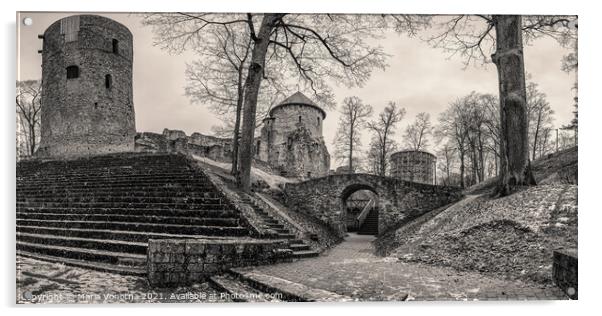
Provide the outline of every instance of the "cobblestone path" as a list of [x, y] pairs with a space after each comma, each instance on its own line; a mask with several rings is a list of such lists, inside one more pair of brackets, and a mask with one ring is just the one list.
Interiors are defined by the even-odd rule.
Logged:
[[407, 296], [407, 300], [542, 300], [567, 299], [557, 287], [546, 287], [538, 284], [496, 279], [476, 273], [459, 272], [450, 268], [414, 263], [403, 263], [392, 257], [379, 257], [373, 254], [371, 242], [375, 237], [350, 234], [345, 241], [316, 258], [307, 259], [288, 263], [244, 269], [282, 278], [309, 286], [334, 292], [360, 300], [400, 300]]

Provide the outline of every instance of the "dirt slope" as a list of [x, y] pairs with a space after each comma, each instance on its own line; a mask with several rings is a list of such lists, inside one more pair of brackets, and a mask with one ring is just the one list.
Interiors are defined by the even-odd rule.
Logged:
[[533, 164], [540, 185], [524, 189], [509, 196], [501, 198], [491, 198], [484, 186], [469, 192], [466, 198], [447, 208], [433, 211], [398, 228], [384, 233], [375, 243], [380, 254], [396, 257], [403, 261], [428, 263], [437, 265], [450, 266], [463, 271], [475, 271], [511, 279], [529, 280], [544, 283], [551, 283], [552, 253], [555, 248], [577, 248], [577, 187], [576, 183], [577, 159], [577, 148], [538, 161]]

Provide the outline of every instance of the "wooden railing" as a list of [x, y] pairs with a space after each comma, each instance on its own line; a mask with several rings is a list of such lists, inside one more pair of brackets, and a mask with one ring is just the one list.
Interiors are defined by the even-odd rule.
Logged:
[[373, 207], [374, 207], [375, 203], [375, 199], [371, 199], [365, 206], [360, 213], [356, 219], [357, 228], [359, 229], [365, 220], [367, 216], [370, 212]]

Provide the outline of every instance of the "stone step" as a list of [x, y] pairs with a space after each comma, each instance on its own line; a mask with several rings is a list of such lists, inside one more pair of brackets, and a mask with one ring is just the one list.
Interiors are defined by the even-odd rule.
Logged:
[[148, 246], [148, 242], [140, 242], [124, 241], [109, 239], [100, 239], [86, 238], [62, 236], [43, 234], [22, 233], [18, 231], [17, 236], [17, 241], [26, 242], [26, 243], [47, 245], [67, 247], [72, 247], [110, 251], [115, 252], [146, 255]]
[[292, 254], [292, 257], [295, 258], [306, 258], [315, 257], [319, 256], [319, 253], [317, 251], [311, 250], [297, 250], [299, 251], [294, 250]]
[[286, 227], [282, 224], [272, 224], [268, 223], [267, 226], [274, 229], [282, 229]]
[[18, 250], [52, 256], [76, 259], [81, 260], [107, 263], [116, 265], [125, 260], [135, 263], [137, 267], [144, 267], [146, 263], [146, 255], [124, 253], [74, 247], [69, 247], [31, 243], [21, 241], [17, 240], [16, 245]]
[[311, 249], [309, 245], [305, 244], [290, 244], [289, 247], [291, 250], [296, 251], [300, 251], [309, 250]]
[[219, 198], [189, 197], [157, 196], [145, 196], [141, 197], [135, 196], [107, 196], [90, 195], [66, 196], [56, 195], [52, 197], [32, 197], [28, 195], [17, 195], [17, 202], [38, 203], [172, 203], [179, 204], [183, 203], [190, 204], [222, 204], [223, 200]]
[[280, 302], [283, 301], [275, 297], [277, 296], [259, 291], [248, 284], [228, 274], [222, 274], [224, 275], [211, 276], [209, 279], [217, 288], [229, 294], [231, 299], [236, 302]]
[[242, 227], [202, 226], [194, 225], [172, 224], [158, 224], [150, 223], [128, 222], [84, 221], [54, 220], [34, 220], [16, 219], [17, 225], [25, 226], [54, 227], [88, 229], [121, 230], [129, 231], [150, 232], [177, 234], [200, 235], [231, 236], [243, 236], [248, 234], [247, 229]]
[[101, 271], [126, 275], [141, 276], [146, 276], [147, 274], [146, 268], [126, 266], [97, 262], [88, 261], [55, 256], [46, 255], [22, 250], [17, 250], [17, 255], [50, 262], [57, 262], [71, 266]]
[[210, 210], [212, 209], [202, 210], [160, 209], [161, 208], [149, 209], [113, 208], [93, 208], [83, 207], [79, 208], [69, 207], [51, 207], [53, 208], [34, 206], [17, 206], [17, 212], [26, 213], [44, 213], [67, 214], [102, 215], [133, 215], [156, 216], [185, 217], [210, 218], [239, 218], [240, 216], [238, 212], [232, 209], [220, 210]]
[[102, 197], [128, 197], [132, 196], [137, 197], [151, 197], [155, 196], [184, 197], [218, 198], [222, 198], [222, 194], [213, 190], [200, 190], [192, 188], [176, 187], [155, 187], [144, 190], [123, 190], [119, 188], [112, 189], [110, 188], [105, 188], [96, 190], [84, 189], [72, 189], [62, 188], [55, 190], [44, 188], [40, 188], [39, 190], [21, 191], [17, 191], [17, 197], [24, 196], [35, 198], [52, 198], [60, 195], [61, 196], [69, 197], [82, 195], [87, 196], [92, 195]]
[[149, 239], [164, 239], [168, 238], [172, 239], [183, 238], [203, 238], [207, 239], [211, 238], [222, 237], [223, 236], [207, 235], [194, 235], [179, 233], [146, 232], [142, 231], [129, 231], [109, 229], [93, 229], [71, 228], [59, 227], [31, 226], [17, 225], [15, 230], [19, 233], [41, 234], [72, 237], [100, 239], [108, 239], [124, 241], [144, 242], [148, 242]]
[[42, 202], [16, 201], [17, 207], [39, 207], [52, 208], [61, 207], [84, 208], [115, 208], [138, 209], [156, 209], [154, 208], [164, 209], [201, 210], [222, 210], [231, 209], [231, 205], [221, 204], [203, 204], [178, 202], [168, 203], [151, 202], [143, 203], [110, 202], [91, 202], [87, 203], [83, 202], [50, 202], [46, 201]]
[[[150, 178], [160, 178], [179, 177], [184, 176], [189, 177], [193, 177], [206, 180], [206, 176], [195, 172], [187, 168], [179, 170], [171, 170], [167, 172], [157, 170], [153, 168], [142, 169], [138, 168], [135, 169], [131, 168], [120, 168], [113, 170], [109, 169], [101, 170], [88, 169], [77, 172], [47, 173], [43, 173], [43, 179], [51, 180], [62, 179], [95, 178], [126, 179], [141, 178], [141, 179]], [[24, 181], [32, 175], [27, 175], [22, 177]], [[32, 181], [41, 180], [39, 179], [32, 179]], [[20, 174], [16, 174], [17, 178], [19, 178]]]
[[292, 239], [296, 237], [294, 234], [287, 233], [289, 234], [282, 233], [278, 233], [277, 236], [278, 238], [285, 239]]
[[283, 300], [289, 301], [306, 302], [340, 302], [351, 301], [351, 298], [321, 289], [312, 288], [305, 285], [294, 282], [284, 279], [256, 272], [248, 271], [244, 269], [235, 268], [230, 270], [233, 275], [250, 285], [254, 288], [263, 292], [281, 296]]
[[156, 179], [136, 181], [94, 181], [94, 179], [89, 179], [85, 181], [68, 181], [31, 182], [27, 183], [21, 182], [17, 182], [17, 191], [43, 188], [45, 187], [50, 189], [59, 188], [82, 188], [101, 189], [109, 187], [112, 188], [121, 188], [125, 189], [168, 186], [189, 186], [204, 190], [214, 190], [214, 187], [205, 181], [190, 181], [178, 179]]
[[16, 219], [31, 220], [48, 220], [71, 221], [94, 221], [117, 222], [126, 222], [176, 224], [180, 224], [206, 226], [215, 226], [234, 227], [239, 226], [238, 218], [206, 218], [184, 217], [157, 216], [141, 215], [94, 215], [83, 212], [79, 214], [70, 214], [50, 213], [46, 212], [42, 213], [24, 212], [16, 212]]

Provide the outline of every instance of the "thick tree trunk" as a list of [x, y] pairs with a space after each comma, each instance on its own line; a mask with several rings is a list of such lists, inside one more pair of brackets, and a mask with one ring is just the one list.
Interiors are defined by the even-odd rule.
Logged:
[[234, 129], [233, 137], [232, 158], [232, 165], [231, 174], [238, 178], [238, 164], [239, 158], [238, 151], [239, 147], [240, 127], [242, 109], [243, 105], [244, 95], [244, 90], [242, 84], [242, 75], [243, 67], [239, 67], [238, 86], [238, 95], [236, 111], [236, 115]]
[[259, 31], [256, 36], [253, 47], [250, 65], [248, 69], [248, 74], [245, 82], [244, 103], [244, 112], [241, 137], [239, 164], [240, 162], [239, 187], [243, 190], [249, 192], [251, 189], [251, 171], [253, 156], [253, 149], [257, 101], [259, 90], [263, 75], [263, 68], [267, 51], [269, 45], [270, 35], [276, 21], [281, 18], [284, 14], [264, 14]]
[[496, 53], [491, 57], [497, 67], [499, 83], [501, 131], [500, 140], [500, 175], [497, 193], [502, 196], [510, 194], [515, 187], [523, 185], [534, 185], [535, 182], [530, 170], [529, 160], [528, 121], [527, 112], [521, 23], [521, 17], [517, 15], [493, 15], [496, 33]]

